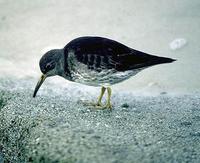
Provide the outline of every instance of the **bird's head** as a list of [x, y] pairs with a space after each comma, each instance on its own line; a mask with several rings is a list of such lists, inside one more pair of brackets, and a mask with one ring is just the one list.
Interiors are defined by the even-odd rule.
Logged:
[[44, 81], [47, 77], [51, 76], [58, 75], [60, 68], [60, 61], [59, 63], [62, 53], [62, 49], [53, 49], [55, 50], [51, 50], [44, 54], [40, 60], [39, 64], [41, 72], [42, 72], [42, 74], [35, 88], [35, 90], [33, 96], [34, 97], [36, 96], [37, 92]]

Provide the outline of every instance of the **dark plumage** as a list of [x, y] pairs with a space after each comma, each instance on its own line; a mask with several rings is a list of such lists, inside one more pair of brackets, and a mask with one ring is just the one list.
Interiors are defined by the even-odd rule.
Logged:
[[110, 69], [114, 68], [118, 71], [123, 71], [145, 67], [163, 63], [169, 63], [175, 60], [173, 59], [167, 58], [150, 55], [140, 51], [135, 50], [124, 45], [116, 41], [105, 38], [99, 37], [81, 37], [76, 39], [75, 39], [70, 42], [66, 45], [64, 49], [65, 57], [67, 59], [68, 52], [72, 50], [74, 51], [75, 56], [79, 62], [80, 62], [87, 65], [89, 69], [93, 69], [95, 70], [99, 68], [104, 69]]
[[[61, 76], [71, 81], [77, 82], [88, 85], [97, 86], [102, 86], [102, 92], [97, 102], [97, 106], [100, 106], [102, 97], [105, 91], [105, 86], [121, 82], [136, 74], [143, 69], [155, 65], [165, 63], [170, 63], [176, 60], [169, 58], [156, 56], [152, 55], [133, 49], [122, 44], [116, 41], [105, 38], [99, 37], [81, 37], [71, 41], [62, 49], [55, 49], [48, 52], [41, 58], [40, 63], [40, 68], [43, 74], [35, 89], [33, 97], [35, 97], [38, 90], [41, 85], [46, 77], [50, 76], [57, 75]], [[106, 106], [107, 107], [111, 108], [110, 99], [111, 94], [111, 90], [108, 86], [108, 98]]]

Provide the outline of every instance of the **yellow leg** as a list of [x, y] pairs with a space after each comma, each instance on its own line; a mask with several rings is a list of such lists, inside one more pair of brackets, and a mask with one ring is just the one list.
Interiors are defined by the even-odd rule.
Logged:
[[112, 109], [111, 100], [111, 95], [112, 91], [110, 87], [107, 87], [107, 93], [108, 93], [106, 106], [104, 107], [111, 109]]
[[97, 106], [102, 106], [102, 105], [101, 101], [106, 89], [107, 88], [103, 87], [102, 86], [100, 96], [98, 97]]
[[[110, 98], [111, 100], [111, 88], [110, 87], [104, 88], [106, 87], [102, 87], [101, 90], [100, 97], [99, 95], [97, 103], [85, 103], [85, 105], [91, 106], [96, 108], [97, 109], [104, 109], [109, 108], [107, 109], [112, 109], [112, 106], [110, 100], [111, 102]], [[107, 89], [107, 93], [108, 93], [106, 105], [103, 106], [101, 102], [106, 89]]]

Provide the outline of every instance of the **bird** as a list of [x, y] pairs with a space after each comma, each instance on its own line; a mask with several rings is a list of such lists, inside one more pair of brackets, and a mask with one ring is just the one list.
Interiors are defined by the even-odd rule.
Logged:
[[[40, 69], [42, 74], [34, 90], [33, 97], [35, 97], [40, 87], [47, 77], [58, 75], [70, 81], [96, 87], [101, 87], [101, 92], [98, 98], [96, 103], [92, 103], [90, 104], [96, 108], [103, 109], [112, 109], [111, 98], [111, 85], [121, 82], [135, 75], [141, 71], [149, 67], [159, 64], [170, 63], [177, 60], [170, 58], [164, 57], [148, 54], [144, 52], [131, 48], [117, 41], [108, 38], [96, 36], [82, 36], [74, 39], [61, 49], [53, 49], [45, 53], [41, 58], [39, 62]], [[104, 94], [107, 89], [107, 100], [105, 105], [102, 104], [102, 99]]]

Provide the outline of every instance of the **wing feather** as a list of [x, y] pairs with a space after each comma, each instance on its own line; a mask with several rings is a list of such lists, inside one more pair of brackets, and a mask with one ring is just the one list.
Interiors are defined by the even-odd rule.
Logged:
[[151, 56], [149, 55], [144, 53], [130, 48], [116, 41], [105, 38], [99, 37], [81, 37], [74, 40], [73, 40], [68, 44], [67, 44], [65, 48], [74, 52], [74, 56], [76, 57], [77, 61], [88, 66], [89, 69], [99, 70], [100, 69], [115, 69], [119, 71], [125, 71], [131, 69], [137, 68], [145, 65], [145, 63], [149, 61], [147, 56]]

